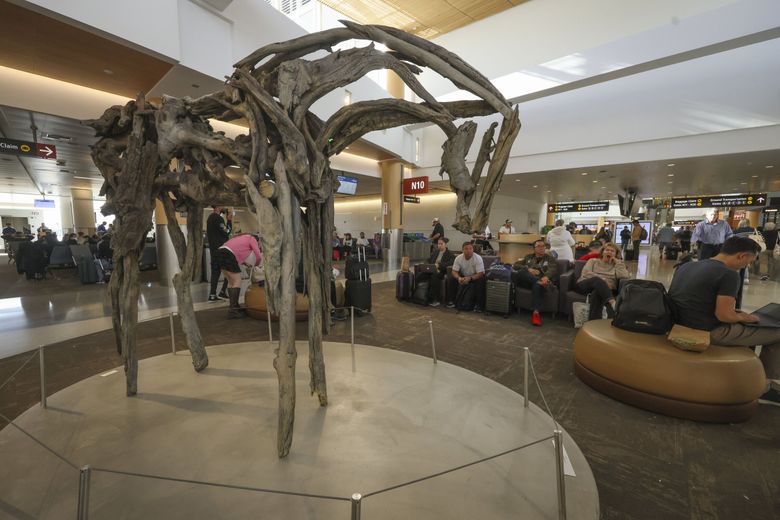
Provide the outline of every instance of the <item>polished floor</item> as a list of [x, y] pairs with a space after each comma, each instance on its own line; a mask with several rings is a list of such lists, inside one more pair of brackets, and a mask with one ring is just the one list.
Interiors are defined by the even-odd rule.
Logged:
[[[355, 320], [355, 342], [431, 357], [429, 321], [433, 323], [438, 359], [489, 378], [514, 391], [522, 392], [524, 347], [531, 349], [536, 375], [544, 391], [544, 399], [532, 385], [531, 401], [546, 410], [545, 400], [552, 413], [577, 443], [591, 466], [599, 492], [602, 519], [655, 520], [775, 518], [780, 508], [780, 407], [760, 406], [756, 417], [743, 424], [705, 424], [662, 416], [623, 404], [590, 389], [573, 375], [571, 345], [576, 332], [567, 320], [545, 317], [542, 329], [532, 327], [527, 312], [508, 318], [478, 314], [457, 314], [451, 309], [422, 307], [396, 301], [394, 282], [374, 284], [372, 313]], [[111, 331], [104, 331], [46, 346], [47, 394], [52, 395], [88, 377], [114, 370], [119, 363]], [[268, 340], [265, 321], [226, 319], [225, 309], [209, 307], [198, 313], [198, 322], [206, 345]], [[38, 363], [33, 358], [0, 393], [0, 411], [9, 418], [17, 417], [39, 402]], [[160, 319], [147, 322], [138, 330], [138, 349], [141, 359], [170, 352], [169, 320]], [[0, 360], [0, 381], [6, 381], [30, 355], [21, 354]], [[337, 322], [327, 339], [334, 342], [350, 342], [350, 322]], [[176, 348], [185, 349], [180, 327], [175, 319]], [[306, 338], [307, 323], [298, 323], [297, 338]], [[329, 387], [342, 384], [341, 377], [329, 373]], [[0, 488], [0, 512], [13, 510], [13, 505], [3, 501]], [[151, 391], [144, 383], [139, 388], [140, 393]], [[298, 371], [306, 373], [305, 364], [298, 363]], [[187, 366], [187, 356], [176, 356]], [[123, 391], [113, 399], [125, 400]], [[303, 392], [298, 399], [309, 399]]]
[[[324, 352], [328, 365], [330, 407], [323, 407], [308, 393], [308, 371], [297, 371], [298, 398], [293, 449], [286, 460], [276, 457], [276, 375], [273, 369], [274, 345], [266, 341], [209, 347], [210, 367], [194, 374], [186, 354], [156, 356], [140, 362], [141, 391], [135, 399], [122, 398], [124, 379], [121, 372], [93, 376], [52, 396], [47, 411], [34, 406], [15, 422], [59, 452], [74, 465], [236, 485], [257, 487], [346, 498], [357, 492], [366, 495], [529, 444], [527, 448], [445, 475], [366, 498], [361, 511], [369, 519], [550, 519], [558, 516], [552, 419], [534, 404], [524, 409], [522, 396], [484, 377], [445, 362], [434, 364], [429, 358], [368, 346], [326, 342]], [[95, 518], [237, 519], [254, 517], [273, 518], [347, 519], [349, 503], [154, 480], [94, 470], [89, 513]], [[57, 519], [77, 505], [72, 489], [78, 471], [43, 451], [28, 451], [29, 439], [13, 428], [0, 430], [0, 484], [4, 501], [34, 518]], [[571, 466], [566, 478], [569, 519], [598, 520], [598, 494], [591, 470], [577, 445], [566, 435], [563, 443]], [[306, 343], [299, 342], [300, 366], [307, 366]], [[30, 454], [24, 458], [12, 456], [25, 450]]]

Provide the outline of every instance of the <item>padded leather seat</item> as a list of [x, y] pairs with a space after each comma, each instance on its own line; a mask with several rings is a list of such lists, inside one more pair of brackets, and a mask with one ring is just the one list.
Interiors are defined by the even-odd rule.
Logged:
[[762, 364], [753, 351], [746, 347], [711, 346], [702, 353], [682, 351], [673, 346], [664, 336], [635, 333], [613, 327], [610, 320], [591, 320], [579, 330], [573, 345], [575, 372], [580, 379], [597, 390], [621, 401], [649, 410], [672, 416], [707, 422], [739, 422], [747, 420], [755, 414], [758, 405], [757, 399], [765, 391], [766, 377]]
[[[245, 298], [245, 305], [249, 316], [255, 319], [262, 320], [267, 320], [267, 303], [264, 288], [253, 284], [246, 293]], [[308, 314], [309, 304], [308, 297], [299, 293], [296, 296], [296, 321], [304, 321], [308, 319]], [[278, 316], [271, 314], [272, 321], [278, 321]]]

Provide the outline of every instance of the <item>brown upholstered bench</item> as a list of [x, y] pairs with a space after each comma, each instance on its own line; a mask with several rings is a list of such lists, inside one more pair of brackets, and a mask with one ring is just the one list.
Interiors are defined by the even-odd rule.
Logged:
[[587, 322], [579, 331], [573, 345], [575, 372], [580, 379], [595, 389], [616, 399], [641, 408], [672, 416], [700, 421], [717, 422], [743, 422], [755, 414], [758, 404], [757, 399], [764, 392], [766, 381], [763, 366], [752, 350], [746, 347], [731, 347], [711, 346], [702, 353], [687, 352], [677, 349], [664, 336], [635, 333], [613, 327], [610, 320], [595, 320]]
[[[256, 285], [252, 285], [245, 295], [245, 303], [248, 315], [254, 319], [263, 320], [267, 320], [267, 306], [264, 288]], [[308, 319], [308, 297], [298, 293], [296, 296], [296, 321], [304, 321]], [[272, 321], [279, 321], [276, 315], [271, 316]]]

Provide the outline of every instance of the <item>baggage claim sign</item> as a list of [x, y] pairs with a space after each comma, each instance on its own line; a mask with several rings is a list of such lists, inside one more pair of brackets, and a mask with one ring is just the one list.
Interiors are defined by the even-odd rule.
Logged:
[[583, 201], [579, 202], [570, 202], [552, 203], [548, 204], [548, 213], [558, 213], [581, 212], [605, 212], [609, 211], [609, 201]]
[[742, 194], [709, 196], [685, 197], [676, 197], [672, 199], [672, 208], [725, 207], [744, 207], [757, 206], [764, 207], [767, 203], [767, 193], [757, 193], [755, 194]]

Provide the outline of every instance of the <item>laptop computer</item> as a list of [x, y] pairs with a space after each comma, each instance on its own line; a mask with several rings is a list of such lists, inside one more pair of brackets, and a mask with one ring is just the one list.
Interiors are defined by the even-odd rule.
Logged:
[[744, 323], [744, 325], [749, 326], [780, 328], [780, 304], [776, 303], [770, 303], [758, 309], [751, 313], [759, 318], [759, 322], [755, 323]]

